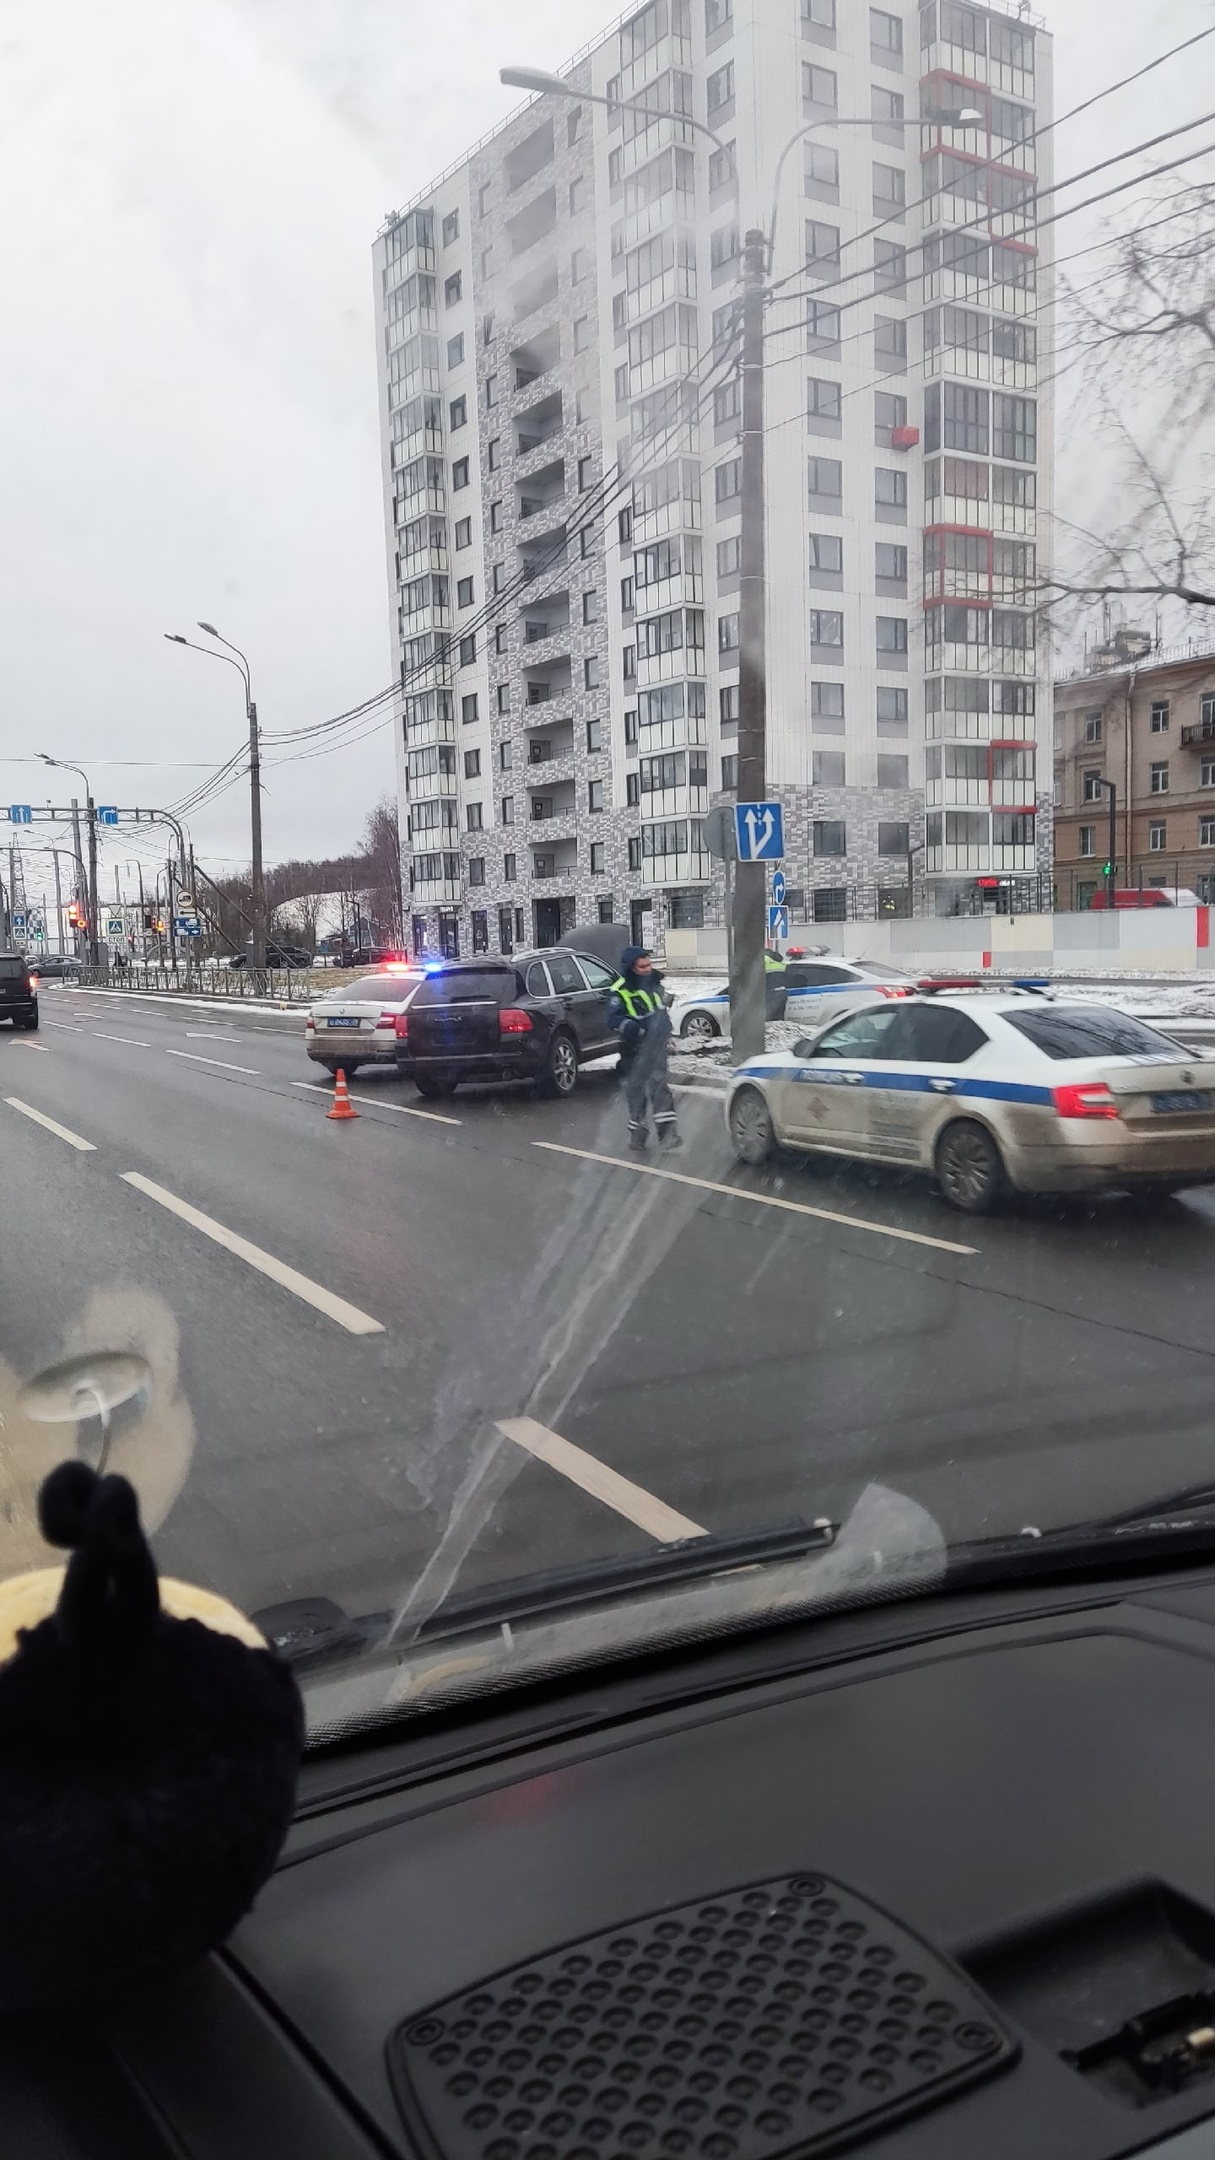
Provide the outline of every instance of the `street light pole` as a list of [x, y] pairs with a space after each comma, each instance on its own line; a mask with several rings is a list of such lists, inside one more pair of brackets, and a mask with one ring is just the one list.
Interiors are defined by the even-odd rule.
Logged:
[[[167, 640], [225, 661], [238, 668], [244, 682], [246, 714], [249, 731], [249, 746], [251, 802], [251, 869], [252, 967], [263, 970], [266, 963], [266, 923], [260, 769], [260, 743], [257, 708], [252, 696], [250, 670], [246, 656], [209, 623], [200, 621], [197, 626], [228, 650], [218, 654], [208, 647], [200, 647], [180, 634], [164, 633]], [[183, 852], [182, 869], [184, 875], [185, 861]]]
[[96, 807], [91, 784], [86, 773], [78, 765], [52, 757], [39, 751], [38, 756], [50, 766], [74, 771], [83, 779], [86, 790], [86, 811], [88, 823], [88, 945], [90, 964], [95, 967], [100, 966], [98, 932], [98, 871]]
[[[738, 759], [737, 789], [739, 802], [762, 802], [766, 796], [766, 642], [763, 317], [766, 238], [761, 229], [748, 230], [744, 242], [741, 358], [740, 363], [742, 401]], [[730, 962], [730, 1018], [733, 1053], [739, 1061], [762, 1053], [765, 1043], [766, 999], [764, 975], [766, 871], [763, 863], [739, 861], [734, 868], [733, 923]]]
[[[1116, 906], [1117, 856], [1117, 784], [1112, 780], [1100, 777], [1096, 784], [1108, 792], [1109, 802], [1108, 866], [1106, 874], [1107, 905], [1112, 911]], [[1129, 878], [1129, 863], [1128, 859], [1128, 882]]]

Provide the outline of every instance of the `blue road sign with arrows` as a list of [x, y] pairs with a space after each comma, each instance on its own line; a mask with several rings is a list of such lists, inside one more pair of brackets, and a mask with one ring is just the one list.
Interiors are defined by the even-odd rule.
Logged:
[[765, 861], [780, 861], [783, 857], [783, 828], [781, 806], [777, 802], [739, 803], [735, 809], [735, 819], [739, 860], [744, 862]]
[[119, 814], [116, 806], [98, 806], [96, 810], [96, 816], [98, 823], [109, 826], [116, 826], [119, 821]]
[[777, 870], [773, 875], [771, 882], [771, 898], [773, 905], [780, 907], [784, 905], [786, 892], [786, 883], [783, 871]]
[[9, 811], [10, 822], [14, 824], [30, 824], [32, 820], [32, 806], [20, 804], [10, 806]]
[[767, 911], [768, 935], [770, 939], [781, 941], [789, 937], [789, 909], [783, 905], [771, 905]]

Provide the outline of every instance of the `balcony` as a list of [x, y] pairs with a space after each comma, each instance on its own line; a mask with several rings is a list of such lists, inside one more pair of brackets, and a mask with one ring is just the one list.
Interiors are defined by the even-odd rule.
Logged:
[[575, 775], [572, 728], [558, 730], [556, 736], [533, 736], [528, 745], [528, 753], [525, 768], [528, 789], [542, 786], [547, 789], [573, 782]]
[[559, 390], [531, 405], [517, 416], [516, 450], [520, 459], [527, 459], [561, 436], [564, 422], [563, 398]]
[[1179, 737], [1181, 748], [1215, 743], [1215, 711], [1210, 716], [1201, 718], [1199, 722], [1185, 725], [1181, 728]]
[[516, 193], [541, 172], [552, 160], [554, 153], [554, 128], [550, 120], [514, 146], [504, 158], [504, 170], [509, 193]]
[[554, 852], [550, 850], [536, 850], [532, 857], [532, 875], [537, 880], [552, 880], [576, 877], [578, 865], [576, 846], [571, 847], [567, 840]]
[[542, 263], [512, 289], [511, 300], [515, 324], [519, 323], [556, 299], [559, 291], [558, 265], [554, 257]]

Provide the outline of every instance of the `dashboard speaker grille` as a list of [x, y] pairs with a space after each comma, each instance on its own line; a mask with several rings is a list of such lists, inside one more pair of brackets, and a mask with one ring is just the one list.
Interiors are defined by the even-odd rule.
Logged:
[[863, 2140], [898, 2117], [931, 2107], [1015, 2061], [1016, 2050], [985, 1999], [960, 1972], [873, 1904], [833, 1880], [807, 1873], [736, 1888], [630, 1922], [503, 1971], [409, 2019], [389, 2040], [390, 2067], [404, 2116], [425, 2151], [439, 2160], [794, 2160]]

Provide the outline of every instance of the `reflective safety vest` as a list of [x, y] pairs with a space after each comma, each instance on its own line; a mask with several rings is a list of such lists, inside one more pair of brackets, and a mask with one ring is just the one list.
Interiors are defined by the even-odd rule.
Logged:
[[643, 1019], [652, 1013], [659, 1012], [665, 1009], [665, 1000], [661, 990], [630, 989], [621, 976], [612, 983], [611, 992], [620, 999], [630, 1019]]

